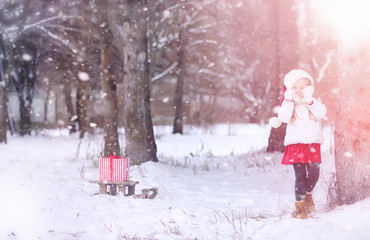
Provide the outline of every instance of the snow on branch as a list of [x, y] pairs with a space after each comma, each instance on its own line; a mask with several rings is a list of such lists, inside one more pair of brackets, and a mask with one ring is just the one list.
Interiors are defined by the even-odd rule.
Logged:
[[[247, 69], [246, 67], [244, 74], [239, 76], [238, 78], [241, 80], [244, 79], [248, 79], [250, 80], [246, 82], [242, 81], [238, 81], [238, 88], [243, 92], [243, 96], [249, 101], [256, 104], [260, 104], [261, 103], [261, 99], [257, 99], [257, 98], [258, 97], [254, 96], [254, 92], [252, 89], [252, 83], [254, 78], [253, 75], [256, 69], [256, 67], [261, 63], [257, 60], [255, 60]], [[271, 85], [269, 85], [265, 88], [268, 89], [269, 89]]]
[[253, 91], [251, 91], [251, 87], [248, 83], [245, 87], [241, 82], [238, 82], [238, 88], [243, 92], [243, 96], [248, 100], [253, 103], [259, 102], [258, 101], [255, 97], [255, 96], [251, 95], [253, 94]]
[[60, 25], [54, 24], [45, 24], [47, 25], [43, 25], [46, 27], [60, 29], [67, 31], [74, 32], [78, 32], [83, 34], [88, 32], [77, 28], [68, 27]]
[[218, 42], [215, 40], [196, 40], [198, 41], [194, 41], [190, 43], [185, 47], [188, 48], [189, 48], [196, 45], [203, 44], [216, 44], [216, 46]]
[[[200, 2], [198, 1], [189, 1], [185, 2], [179, 3], [173, 5], [173, 6], [167, 8], [166, 11], [168, 11], [177, 10], [177, 9], [182, 7], [186, 5], [191, 5], [195, 6], [200, 4]], [[208, 0], [210, 1], [206, 1], [202, 2], [203, 6], [205, 6], [209, 5], [218, 1], [219, 0]]]
[[202, 68], [197, 72], [202, 73], [208, 74], [213, 76], [217, 76], [217, 74], [213, 71], [209, 69], [203, 68]]
[[[189, 1], [181, 3], [176, 4], [164, 10], [164, 11], [169, 13], [172, 11], [176, 11], [181, 8], [185, 6], [189, 6], [191, 5], [193, 6], [193, 10], [197, 10], [192, 13], [192, 14], [187, 16], [187, 20], [180, 25], [180, 27], [185, 28], [187, 28], [189, 25], [194, 24], [194, 20], [195, 22], [197, 17], [207, 6], [217, 2], [219, 0], [208, 0], [210, 1], [205, 1], [200, 3], [199, 1]], [[168, 16], [169, 14], [165, 15]]]
[[194, 28], [189, 28], [189, 30], [188, 31], [192, 33], [204, 33], [208, 30], [207, 29], [219, 26], [217, 22], [214, 22], [206, 25], [201, 25]]
[[152, 83], [153, 82], [160, 79], [166, 75], [170, 72], [178, 65], [178, 61], [175, 62], [168, 68], [164, 71], [157, 75], [152, 78], [151, 79]]
[[[34, 23], [25, 25], [23, 28], [17, 35], [20, 35], [27, 30], [33, 28], [39, 27], [46, 23], [48, 23], [52, 21], [62, 19], [62, 20], [71, 19], [78, 19], [82, 17], [76, 16], [53, 16], [55, 17], [46, 18], [41, 20]], [[19, 29], [19, 28], [15, 26], [12, 26], [5, 29], [6, 32], [18, 31]]]
[[59, 42], [70, 50], [74, 53], [76, 53], [79, 51], [73, 46], [74, 45], [70, 43], [64, 39], [57, 35], [51, 32], [45, 28], [41, 26], [38, 27], [38, 28], [43, 31], [50, 37], [58, 42]]
[[[324, 76], [324, 74], [326, 70], [329, 66], [331, 62], [332, 56], [334, 54], [334, 50], [332, 50], [326, 54], [326, 60], [322, 67], [320, 68], [318, 78], [317, 76], [317, 81], [319, 84], [322, 80]], [[313, 60], [316, 64], [314, 65], [318, 65], [317, 64], [315, 60], [315, 58], [313, 58]]]

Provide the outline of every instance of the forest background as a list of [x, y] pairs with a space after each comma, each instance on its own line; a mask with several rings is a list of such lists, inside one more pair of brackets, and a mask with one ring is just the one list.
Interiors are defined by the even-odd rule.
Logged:
[[[154, 124], [173, 124], [176, 107], [176, 94], [182, 94], [183, 104], [183, 116], [184, 124], [206, 125], [214, 123], [256, 123], [267, 122], [281, 98], [282, 78], [291, 69], [300, 67], [311, 73], [317, 81], [317, 90], [326, 103], [335, 105], [337, 95], [337, 61], [335, 57], [337, 44], [329, 27], [315, 21], [315, 13], [307, 1], [233, 1], [210, 0], [206, 1], [148, 1], [148, 40], [151, 111]], [[36, 84], [31, 117], [33, 123], [43, 127], [69, 127], [71, 115], [76, 115], [77, 91], [82, 88], [83, 72], [88, 75], [87, 87], [88, 91], [87, 112], [89, 120], [101, 128], [104, 116], [99, 71], [101, 67], [101, 38], [98, 19], [100, 14], [104, 14], [93, 1], [17, 1], [2, 2], [2, 31], [15, 43], [26, 41], [37, 48], [36, 77]], [[113, 44], [114, 52], [114, 80], [117, 86], [118, 106], [124, 106], [123, 92], [123, 59], [118, 50], [121, 46]], [[107, 6], [109, 26], [113, 29], [112, 34], [113, 38], [123, 38], [120, 23], [117, 19], [123, 13], [121, 1], [108, 1]], [[20, 118], [15, 88], [9, 83], [8, 88], [14, 120], [18, 122]], [[66, 93], [71, 92], [73, 109], [67, 109]], [[175, 90], [180, 75], [183, 83], [182, 93]], [[123, 125], [123, 108], [118, 108], [119, 126]], [[333, 120], [336, 106], [329, 106], [329, 119]]]

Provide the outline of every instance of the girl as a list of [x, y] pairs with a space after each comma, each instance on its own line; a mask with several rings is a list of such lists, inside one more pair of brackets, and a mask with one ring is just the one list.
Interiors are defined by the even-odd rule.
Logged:
[[323, 142], [321, 124], [321, 120], [325, 115], [327, 110], [324, 104], [313, 96], [314, 88], [314, 82], [312, 77], [306, 72], [302, 70], [296, 69], [285, 75], [284, 82], [286, 89], [282, 103], [278, 114], [278, 118], [270, 119], [271, 126], [278, 127], [282, 122], [287, 123], [286, 135], [284, 141], [286, 147], [281, 164], [292, 165], [295, 172], [295, 196], [296, 200], [295, 205], [296, 209], [293, 215], [296, 218], [304, 219], [307, 218], [307, 214], [315, 210], [315, 206], [312, 197], [313, 190], [318, 180], [319, 176], [321, 159], [320, 146]]

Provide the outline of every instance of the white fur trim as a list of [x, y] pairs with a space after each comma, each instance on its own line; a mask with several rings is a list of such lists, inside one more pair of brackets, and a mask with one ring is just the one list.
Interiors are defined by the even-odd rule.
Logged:
[[[325, 105], [321, 104], [314, 100], [314, 102], [310, 107], [305, 104], [295, 105], [296, 117], [294, 122], [287, 122], [287, 126], [286, 133], [284, 141], [285, 146], [292, 144], [302, 143], [303, 144], [316, 143], [323, 144], [324, 138], [322, 131], [321, 121], [317, 112], [324, 112], [326, 109]], [[281, 116], [284, 115], [288, 115], [292, 116], [292, 111], [291, 111], [293, 107], [287, 105], [282, 107], [279, 113], [279, 118], [282, 119]], [[310, 111], [317, 119], [316, 121], [310, 118]]]
[[314, 86], [314, 82], [312, 76], [308, 73], [302, 70], [298, 69], [294, 69], [285, 75], [284, 80], [284, 84], [287, 89], [288, 90], [292, 89], [292, 87], [297, 80], [304, 78], [309, 79], [309, 82], [310, 80], [312, 86]]
[[277, 128], [281, 126], [282, 122], [276, 117], [273, 117], [269, 119], [269, 125], [273, 128]]

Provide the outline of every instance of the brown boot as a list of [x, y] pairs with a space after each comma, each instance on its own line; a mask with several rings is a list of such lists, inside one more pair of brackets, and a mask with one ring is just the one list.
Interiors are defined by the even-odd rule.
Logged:
[[313, 201], [312, 194], [313, 193], [306, 193], [306, 198], [305, 202], [306, 206], [306, 210], [308, 214], [314, 212], [315, 210], [315, 205]]
[[293, 212], [293, 217], [299, 219], [306, 219], [307, 217], [306, 209], [306, 205], [304, 200], [300, 201], [296, 201], [295, 204], [296, 209], [294, 213]]

